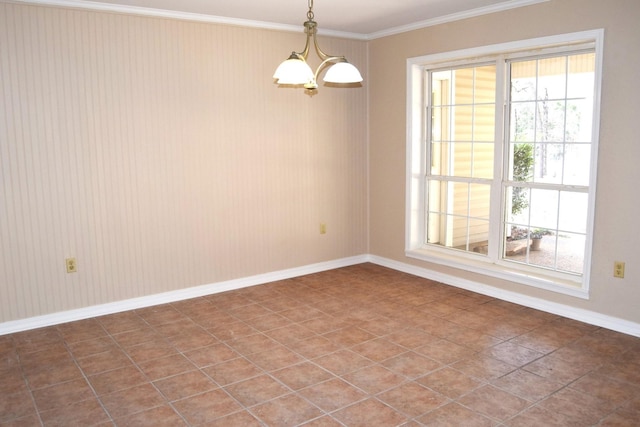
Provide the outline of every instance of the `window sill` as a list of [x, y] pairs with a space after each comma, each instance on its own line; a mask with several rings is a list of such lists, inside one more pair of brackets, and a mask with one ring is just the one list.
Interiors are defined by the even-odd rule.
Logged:
[[407, 249], [405, 255], [412, 258], [483, 275], [501, 279], [516, 283], [584, 299], [589, 299], [588, 289], [582, 284], [582, 277], [570, 278], [562, 278], [544, 274], [544, 272], [534, 272], [521, 270], [507, 266], [494, 263], [488, 260], [481, 259], [471, 254], [452, 255], [428, 248]]

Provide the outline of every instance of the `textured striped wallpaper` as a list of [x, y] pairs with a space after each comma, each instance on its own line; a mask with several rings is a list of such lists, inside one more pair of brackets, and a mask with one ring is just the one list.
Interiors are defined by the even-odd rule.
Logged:
[[[0, 2], [0, 322], [20, 319], [206, 284], [367, 253], [367, 135], [366, 42], [321, 38], [324, 51], [344, 54], [363, 71], [365, 87], [345, 89], [323, 87], [311, 98], [300, 89], [277, 88], [271, 77], [276, 66], [293, 50], [301, 50], [305, 42], [301, 27], [300, 34], [164, 19]], [[66, 274], [64, 259], [75, 256], [79, 272]], [[319, 222], [327, 222], [328, 234], [319, 235]]]

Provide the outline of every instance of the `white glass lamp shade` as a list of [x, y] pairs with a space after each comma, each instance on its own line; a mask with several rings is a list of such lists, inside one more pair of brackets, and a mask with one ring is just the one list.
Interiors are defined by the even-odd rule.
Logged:
[[329, 68], [326, 73], [323, 79], [325, 82], [334, 83], [355, 83], [362, 82], [363, 78], [357, 68], [353, 65], [347, 62], [338, 62]]
[[314, 80], [314, 73], [307, 63], [301, 59], [292, 59], [290, 58], [281, 63], [276, 70], [273, 76], [274, 79], [277, 79], [277, 84], [283, 84], [300, 85], [308, 83]]

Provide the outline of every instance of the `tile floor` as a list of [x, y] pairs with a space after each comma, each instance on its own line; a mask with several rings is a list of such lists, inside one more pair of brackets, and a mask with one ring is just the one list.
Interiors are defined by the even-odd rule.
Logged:
[[369, 264], [364, 264], [166, 305], [127, 312], [0, 337], [0, 425], [116, 426], [433, 426], [640, 426], [640, 339], [516, 305]]

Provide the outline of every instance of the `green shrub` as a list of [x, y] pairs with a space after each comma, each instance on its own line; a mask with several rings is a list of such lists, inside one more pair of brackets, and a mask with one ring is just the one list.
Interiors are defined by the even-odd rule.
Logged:
[[[514, 145], [513, 166], [513, 181], [520, 182], [526, 182], [532, 179], [533, 175], [534, 156], [533, 151], [533, 144], [528, 144], [522, 143]], [[515, 215], [519, 213], [523, 210], [528, 207], [528, 196], [525, 188], [521, 187], [514, 187], [512, 193], [512, 214]]]

